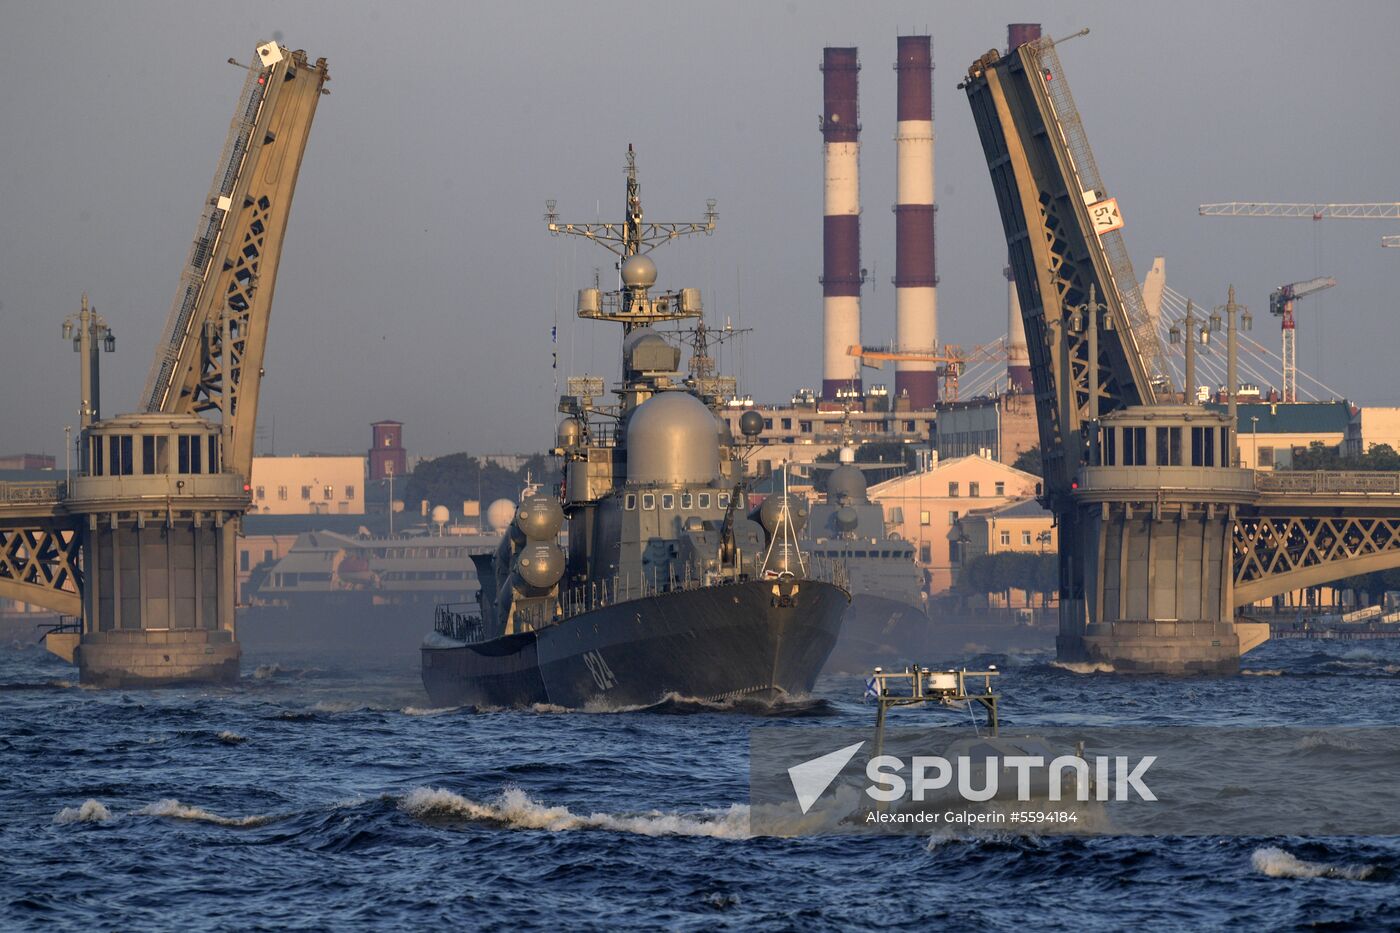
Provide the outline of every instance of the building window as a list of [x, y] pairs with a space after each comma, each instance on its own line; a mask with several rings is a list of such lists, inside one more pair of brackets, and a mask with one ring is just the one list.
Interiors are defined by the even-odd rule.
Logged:
[[1030, 546], [1032, 543], [1032, 534], [1028, 531], [1023, 531], [1021, 537], [1021, 542], [1023, 546]]
[[1009, 546], [1011, 542], [1011, 536], [1010, 532], [1005, 530], [1000, 532], [1000, 543], [1004, 546]]
[[770, 431], [773, 427], [773, 418], [764, 418], [764, 428]]
[[265, 487], [260, 485], [255, 488], [255, 498], [259, 500], [263, 500], [266, 498], [265, 493]]
[[1212, 467], [1215, 465], [1216, 433], [1215, 429], [1210, 427], [1192, 427], [1192, 466]]
[[1256, 466], [1271, 468], [1274, 466], [1274, 448], [1269, 446], [1258, 448], [1257, 457], [1258, 462]]
[[799, 430], [803, 433], [812, 433], [812, 421], [799, 421]]
[[952, 526], [958, 522], [960, 515], [959, 511], [952, 510], [948, 512], [949, 520], [949, 525]]
[[905, 431], [913, 433], [916, 429], [916, 422], [911, 420], [904, 422]]
[[654, 510], [656, 507], [656, 499], [654, 494], [650, 493], [645, 493], [642, 497], [642, 508], [645, 510]]
[[270, 549], [265, 549], [263, 553], [263, 561], [268, 562], [272, 561], [273, 557], [273, 551]]
[[693, 498], [690, 492], [681, 493], [680, 503], [683, 510], [691, 510], [693, 507]]
[[701, 493], [698, 498], [699, 504], [699, 508], [703, 510], [710, 508], [711, 501], [711, 497], [709, 493]]
[[627, 493], [624, 498], [624, 506], [625, 510], [635, 510], [637, 503], [637, 498], [635, 493]]
[[334, 498], [334, 487], [328, 484], [323, 487], [323, 500], [330, 500]]
[[288, 487], [284, 485], [278, 487], [278, 499], [285, 502], [288, 498]]
[[662, 508], [665, 510], [674, 510], [675, 499], [674, 494], [667, 494], [663, 494], [662, 499]]
[[924, 510], [920, 512], [920, 526], [927, 526], [931, 525], [931, 515], [930, 511]]
[[959, 497], [960, 494], [958, 482], [948, 482], [948, 497], [953, 498]]
[[[926, 542], [920, 545], [920, 561], [925, 564], [931, 564], [931, 544]], [[953, 543], [954, 548], [957, 543]]]
[[792, 426], [792, 419], [789, 417], [785, 417], [781, 419], [782, 428], [785, 430], [791, 430]]
[[142, 474], [149, 475], [156, 473], [156, 438], [151, 435], [146, 435], [142, 437]]
[[969, 482], [968, 492], [970, 497], [976, 498], [980, 496], [980, 482]]
[[239, 555], [240, 567], [240, 571], [247, 572], [250, 568], [250, 558], [248, 550], [241, 550]]
[[1116, 464], [1116, 443], [1118, 435], [1118, 430], [1114, 428], [1110, 428], [1105, 433], [1104, 437], [1103, 460], [1103, 465], [1112, 466]]
[[996, 496], [1001, 497], [1005, 496], [1006, 492], [1006, 484], [1002, 480], [994, 483], [994, 492]]
[[301, 488], [301, 496], [302, 500], [310, 500], [312, 493], [312, 487], [308, 485], [303, 485]]
[[1123, 465], [1128, 466], [1147, 466], [1147, 441], [1146, 426], [1123, 428], [1124, 438]]
[[352, 484], [345, 487], [345, 498], [352, 500], [355, 498], [355, 488]]
[[719, 493], [717, 499], [718, 507], [722, 509], [727, 509], [730, 501], [730, 493]]

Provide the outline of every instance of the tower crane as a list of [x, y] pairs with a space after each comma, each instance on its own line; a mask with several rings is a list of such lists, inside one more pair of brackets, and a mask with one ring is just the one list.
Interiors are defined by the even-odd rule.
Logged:
[[1331, 277], [1319, 277], [1304, 281], [1283, 285], [1275, 289], [1269, 296], [1269, 307], [1272, 314], [1281, 318], [1282, 344], [1283, 402], [1297, 402], [1296, 329], [1293, 309], [1294, 301], [1336, 285], [1336, 280]]
[[945, 344], [941, 351], [936, 348], [925, 350], [911, 350], [889, 347], [866, 347], [854, 345], [848, 347], [847, 354], [858, 359], [866, 368], [881, 369], [886, 361], [898, 362], [903, 361], [931, 362], [943, 364], [940, 371], [944, 384], [942, 397], [949, 401], [957, 401], [960, 376], [968, 364], [1006, 360], [1006, 337], [995, 341], [966, 350], [955, 344]]
[[[1222, 202], [1199, 205], [1199, 216], [1230, 216], [1277, 217], [1314, 220], [1333, 219], [1400, 219], [1400, 202], [1384, 203], [1286, 203], [1264, 202]], [[1382, 240], [1382, 246], [1400, 246], [1400, 236], [1384, 236]]]

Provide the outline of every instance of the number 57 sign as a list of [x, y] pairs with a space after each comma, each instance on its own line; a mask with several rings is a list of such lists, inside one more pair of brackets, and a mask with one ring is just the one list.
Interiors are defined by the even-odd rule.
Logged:
[[1108, 232], [1121, 229], [1124, 224], [1115, 198], [1110, 198], [1089, 205], [1090, 220], [1095, 233], [1100, 236]]

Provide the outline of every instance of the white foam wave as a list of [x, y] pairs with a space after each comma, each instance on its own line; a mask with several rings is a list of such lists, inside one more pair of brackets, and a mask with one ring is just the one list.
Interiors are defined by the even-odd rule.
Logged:
[[1246, 669], [1241, 671], [1241, 674], [1248, 676], [1274, 677], [1283, 675], [1284, 671], [1280, 669]]
[[240, 744], [247, 741], [246, 737], [229, 730], [223, 730], [218, 733], [217, 738], [222, 742], [226, 744]]
[[406, 706], [399, 711], [404, 715], [411, 716], [436, 716], [454, 712], [461, 710], [463, 707], [459, 706], [451, 707], [445, 707], [423, 708], [411, 706]]
[[1255, 849], [1251, 858], [1253, 869], [1267, 876], [1278, 878], [1333, 878], [1353, 880], [1364, 880], [1374, 872], [1374, 865], [1335, 865], [1309, 862], [1298, 858], [1288, 851], [1275, 847]]
[[1104, 662], [1064, 662], [1055, 660], [1050, 662], [1051, 666], [1079, 674], [1106, 673], [1112, 673], [1116, 670], [1112, 664]]
[[263, 680], [270, 679], [285, 670], [278, 664], [272, 663], [259, 665], [254, 671], [252, 675], [253, 679], [258, 680]]
[[84, 822], [104, 822], [113, 818], [111, 811], [100, 802], [94, 799], [88, 799], [79, 807], [65, 807], [54, 816], [53, 822], [57, 824], [64, 824]]
[[222, 826], [247, 827], [263, 825], [275, 819], [273, 815], [252, 815], [240, 817], [228, 817], [217, 814], [199, 807], [186, 805], [174, 798], [164, 798], [135, 811], [135, 815], [162, 817], [209, 823]]
[[688, 836], [722, 838], [749, 838], [749, 807], [736, 803], [724, 811], [712, 811], [700, 817], [655, 811], [634, 815], [619, 815], [606, 813], [576, 814], [564, 806], [549, 807], [539, 803], [519, 788], [509, 787], [489, 803], [476, 802], [443, 788], [417, 787], [400, 801], [401, 809], [419, 819], [460, 819], [498, 823], [511, 828], [553, 831], [594, 830], [620, 832], [648, 836]]

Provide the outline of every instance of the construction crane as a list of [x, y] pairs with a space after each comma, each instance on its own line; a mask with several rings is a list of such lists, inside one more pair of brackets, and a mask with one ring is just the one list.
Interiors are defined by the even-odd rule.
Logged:
[[899, 362], [929, 362], [943, 364], [939, 373], [943, 380], [942, 399], [955, 402], [958, 397], [960, 376], [969, 364], [1006, 360], [1006, 338], [1002, 337], [990, 343], [976, 346], [969, 351], [956, 344], [945, 344], [941, 352], [936, 348], [928, 350], [903, 350], [891, 347], [866, 347], [854, 345], [848, 347], [847, 354], [856, 357], [866, 368], [881, 369], [886, 361]]
[[1282, 348], [1283, 402], [1297, 402], [1296, 328], [1293, 310], [1294, 301], [1336, 285], [1336, 280], [1331, 277], [1318, 277], [1305, 281], [1283, 285], [1275, 289], [1269, 296], [1270, 313], [1281, 318], [1282, 336]]
[[143, 396], [144, 409], [154, 413], [217, 413], [222, 428], [225, 470], [241, 473], [246, 481], [251, 472], [257, 403], [275, 281], [297, 177], [318, 101], [329, 78], [324, 57], [310, 64], [304, 51], [290, 51], [274, 41], [257, 46], [177, 290], [162, 343], [158, 346]]
[[[1400, 203], [1284, 203], [1262, 202], [1222, 202], [1199, 205], [1199, 216], [1233, 216], [1274, 217], [1319, 220], [1328, 219], [1400, 219]], [[1400, 246], [1400, 236], [1387, 236], [1382, 238], [1382, 246]]]

